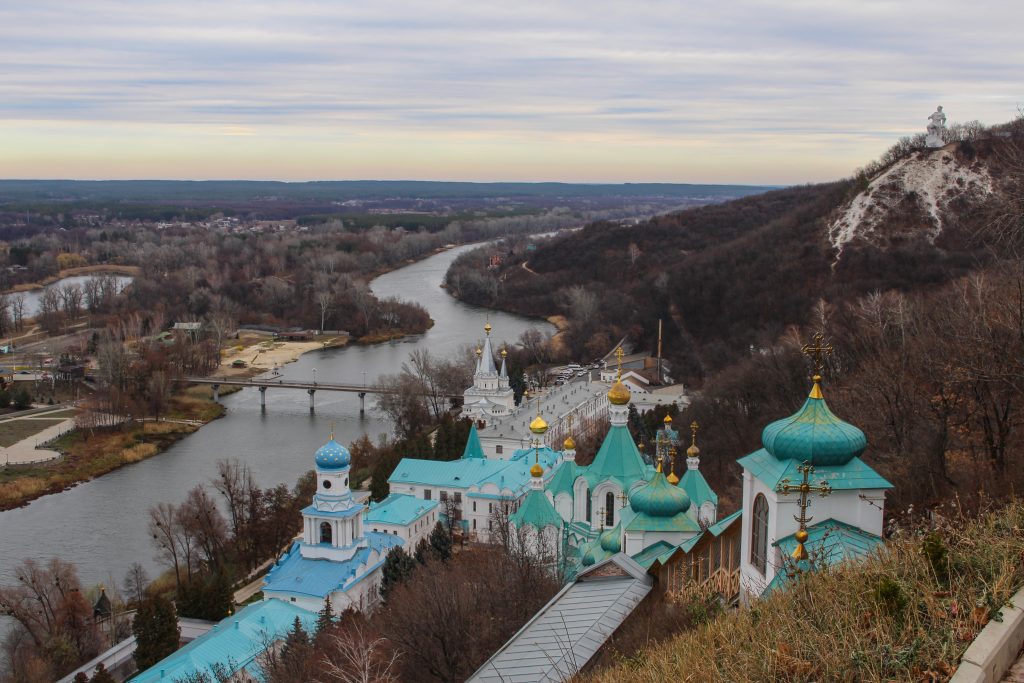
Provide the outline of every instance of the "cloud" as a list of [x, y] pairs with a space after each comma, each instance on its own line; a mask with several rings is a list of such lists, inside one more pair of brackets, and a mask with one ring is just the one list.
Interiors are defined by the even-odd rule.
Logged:
[[[841, 176], [876, 155], [898, 136], [919, 130], [935, 104], [943, 103], [953, 119], [1007, 120], [1024, 100], [1024, 48], [1015, 33], [1024, 20], [1022, 4], [950, 0], [885, 2], [774, 1], [608, 2], [561, 1], [504, 3], [351, 1], [250, 2], [37, 0], [0, 6], [0, 143], [21, 155], [0, 163], [2, 175], [19, 175], [21, 167], [58, 176], [70, 159], [53, 141], [85, 147], [114, 131], [114, 153], [96, 161], [103, 172], [117, 175], [119, 160], [145, 163], [131, 155], [160, 149], [160, 140], [192, 130], [193, 159], [176, 154], [172, 172], [198, 176], [210, 167], [205, 135], [258, 130], [264, 145], [247, 153], [276, 158], [283, 178], [331, 171], [296, 160], [318, 139], [361, 164], [345, 171], [408, 170], [394, 140], [411, 140], [434, 151], [434, 163], [411, 168], [426, 178], [459, 172], [447, 149], [461, 142], [500, 156], [465, 168], [501, 180], [503, 169], [529, 169], [506, 151], [515, 145], [550, 158], [561, 153], [568, 179], [703, 180], [700, 160], [679, 155], [674, 165], [649, 149], [716, 150], [735, 167], [734, 177], [768, 182]], [[643, 174], [643, 150], [658, 177], [626, 177], [618, 158], [630, 157], [629, 172]], [[243, 178], [253, 166], [219, 159], [217, 167]], [[811, 155], [835, 155], [834, 163], [823, 165]], [[536, 165], [534, 179], [544, 179], [548, 163]], [[800, 176], [799, 163], [815, 171]]]

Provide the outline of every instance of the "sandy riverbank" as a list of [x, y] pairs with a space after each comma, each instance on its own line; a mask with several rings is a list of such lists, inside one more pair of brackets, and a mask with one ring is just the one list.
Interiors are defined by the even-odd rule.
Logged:
[[[326, 348], [337, 348], [345, 346], [350, 341], [348, 336], [326, 336], [307, 341], [275, 341], [259, 335], [247, 335], [243, 333], [238, 344], [222, 351], [221, 364], [215, 375], [250, 375], [262, 373], [295, 361], [302, 355], [310, 351]], [[239, 359], [246, 364], [246, 368], [235, 368], [231, 365]]]

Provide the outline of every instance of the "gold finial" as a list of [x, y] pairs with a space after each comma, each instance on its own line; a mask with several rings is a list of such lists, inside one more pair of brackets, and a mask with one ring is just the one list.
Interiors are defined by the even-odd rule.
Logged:
[[478, 358], [482, 356], [482, 349], [479, 347], [477, 347], [475, 351], [476, 354]]
[[[797, 541], [797, 546], [791, 555], [792, 560], [796, 562], [808, 559], [809, 555], [804, 545], [808, 537], [807, 525], [813, 518], [807, 516], [806, 512], [811, 502], [809, 493], [817, 493], [822, 497], [828, 496], [832, 492], [832, 488], [825, 479], [816, 485], [810, 484], [810, 475], [814, 472], [814, 468], [808, 460], [798, 467], [798, 471], [803, 475], [800, 483], [793, 486], [788, 478], [782, 479], [775, 490], [786, 495], [792, 492], [798, 492], [799, 515], [794, 515], [794, 520], [798, 522], [799, 527], [794, 537]], [[799, 566], [794, 571], [799, 572]]]
[[657, 458], [656, 471], [658, 473], [662, 473], [662, 458], [658, 457], [660, 458]]
[[598, 511], [600, 523], [600, 528], [603, 532], [605, 523], [605, 515], [606, 511], [603, 505]]
[[492, 329], [492, 327], [489, 322], [489, 318], [485, 324], [484, 329], [486, 334], [489, 335]]
[[827, 344], [823, 333], [817, 331], [812, 338], [812, 343], [803, 345], [801, 352], [813, 359], [814, 376], [817, 376], [819, 381], [824, 368], [824, 357], [829, 356], [833, 353], [834, 349], [831, 344]]
[[506, 358], [508, 354], [507, 350], [504, 348], [503, 348], [500, 353], [500, 354], [502, 358]]
[[621, 380], [622, 370], [622, 359], [625, 354], [620, 344], [616, 349], [615, 354], [617, 361], [618, 370], [617, 371], [617, 379]]
[[335, 421], [332, 420], [330, 423], [330, 440], [334, 441], [335, 437]]
[[675, 463], [677, 452], [674, 446], [670, 446], [668, 451], [669, 463], [669, 473], [667, 480], [673, 485], [677, 485], [680, 481], [679, 477], [675, 473]]
[[700, 427], [699, 423], [697, 421], [693, 421], [690, 426], [691, 432], [691, 445], [696, 447], [696, 439], [697, 433]]

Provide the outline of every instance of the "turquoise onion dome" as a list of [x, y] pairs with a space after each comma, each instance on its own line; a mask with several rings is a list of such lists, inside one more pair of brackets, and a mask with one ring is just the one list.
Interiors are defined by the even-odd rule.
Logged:
[[613, 528], [609, 528], [602, 532], [599, 537], [599, 541], [601, 549], [610, 554], [614, 554], [621, 551], [621, 537], [619, 524]]
[[684, 490], [669, 483], [659, 467], [653, 478], [645, 485], [634, 492], [630, 498], [630, 504], [635, 511], [654, 517], [672, 517], [689, 509], [691, 502]]
[[349, 450], [337, 442], [333, 438], [318, 449], [315, 454], [315, 462], [317, 466], [322, 469], [340, 469], [349, 466], [351, 460], [351, 456]]
[[815, 375], [811, 392], [803, 406], [796, 414], [769, 424], [762, 432], [762, 443], [765, 449], [778, 460], [808, 461], [815, 466], [836, 466], [843, 465], [864, 452], [867, 442], [865, 434], [858, 428], [841, 420], [828, 408], [820, 388], [820, 376]]

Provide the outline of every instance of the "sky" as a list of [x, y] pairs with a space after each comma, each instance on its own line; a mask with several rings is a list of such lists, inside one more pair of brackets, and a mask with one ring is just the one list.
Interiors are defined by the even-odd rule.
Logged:
[[234, 0], [0, 0], [0, 178], [345, 180], [350, 179], [791, 184], [842, 178], [879, 155], [899, 137], [923, 131], [927, 116], [941, 103], [951, 121], [1005, 122], [1024, 107], [1024, 2], [1013, 0], [872, 1], [628, 0], [464, 1]]

